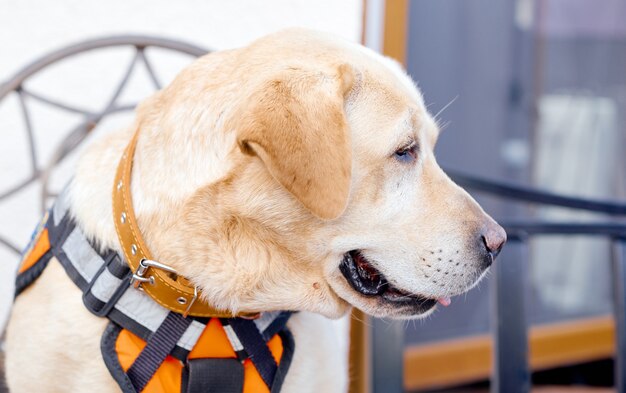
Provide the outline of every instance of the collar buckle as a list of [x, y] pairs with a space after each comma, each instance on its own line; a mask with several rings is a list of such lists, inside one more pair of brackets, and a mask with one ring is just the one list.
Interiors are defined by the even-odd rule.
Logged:
[[[141, 285], [144, 283], [154, 284], [154, 276], [151, 275], [147, 277], [144, 276], [149, 268], [153, 268], [163, 270], [169, 273], [177, 274], [176, 270], [169, 266], [156, 261], [143, 258], [139, 263], [139, 265], [135, 273], [131, 276], [130, 284], [136, 289], [141, 289]], [[194, 299], [195, 302], [195, 296]]]

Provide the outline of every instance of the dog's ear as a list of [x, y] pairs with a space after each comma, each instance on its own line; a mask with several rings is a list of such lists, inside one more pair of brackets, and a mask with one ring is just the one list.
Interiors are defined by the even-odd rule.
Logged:
[[352, 164], [350, 134], [344, 108], [345, 97], [353, 87], [354, 75], [350, 66], [341, 65], [325, 71], [294, 67], [286, 68], [256, 87], [247, 101], [247, 107], [240, 113], [241, 117], [237, 119], [238, 143], [244, 153], [259, 156], [272, 176], [316, 216], [322, 219], [329, 220], [339, 217], [345, 209], [349, 196]]

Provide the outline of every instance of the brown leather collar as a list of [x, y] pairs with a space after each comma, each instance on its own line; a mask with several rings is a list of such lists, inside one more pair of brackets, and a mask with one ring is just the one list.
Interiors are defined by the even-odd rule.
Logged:
[[131, 176], [134, 153], [138, 138], [138, 129], [127, 147], [118, 165], [113, 190], [113, 218], [118, 238], [125, 257], [133, 273], [132, 285], [148, 294], [155, 302], [170, 310], [181, 314], [202, 317], [235, 317], [254, 318], [259, 314], [247, 313], [236, 315], [227, 311], [215, 309], [202, 300], [201, 293], [185, 278], [176, 274], [175, 270], [165, 264], [154, 261], [142, 237], [134, 212], [131, 195]]

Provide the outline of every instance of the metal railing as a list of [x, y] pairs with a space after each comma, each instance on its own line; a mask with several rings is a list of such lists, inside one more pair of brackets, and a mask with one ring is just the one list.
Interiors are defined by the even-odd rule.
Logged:
[[459, 184], [469, 189], [486, 193], [495, 196], [528, 203], [572, 209], [588, 212], [600, 213], [609, 217], [599, 221], [582, 223], [578, 222], [555, 222], [543, 220], [515, 221], [503, 221], [502, 224], [506, 230], [509, 238], [508, 251], [519, 254], [519, 258], [512, 258], [506, 263], [495, 263], [495, 285], [493, 289], [494, 310], [492, 330], [494, 341], [494, 370], [491, 383], [493, 392], [530, 392], [530, 372], [528, 364], [528, 325], [524, 300], [524, 286], [527, 279], [524, 275], [524, 265], [528, 260], [528, 240], [534, 236], [567, 235], [598, 236], [610, 239], [612, 250], [612, 284], [614, 295], [614, 312], [617, 342], [615, 369], [616, 388], [620, 392], [626, 392], [625, 380], [626, 370], [626, 276], [626, 223], [616, 221], [615, 216], [626, 216], [626, 203], [610, 202], [568, 197], [517, 186], [483, 180], [452, 172], [451, 177]]
[[[617, 216], [626, 216], [626, 203], [593, 200], [569, 197], [504, 183], [491, 181], [459, 173], [448, 171], [449, 175], [456, 183], [469, 190], [500, 198], [533, 204], [558, 207], [602, 214], [607, 218], [592, 222], [556, 222], [544, 220], [530, 220], [524, 221], [500, 220], [500, 224], [506, 229], [509, 239], [504, 252], [510, 257], [493, 264], [494, 276], [491, 296], [493, 300], [492, 319], [493, 351], [494, 367], [491, 379], [491, 391], [501, 393], [516, 393], [529, 392], [531, 388], [530, 372], [528, 358], [528, 324], [525, 301], [526, 271], [525, 266], [528, 261], [528, 242], [533, 237], [554, 235], [603, 237], [611, 240], [612, 280], [616, 328], [615, 383], [618, 392], [626, 393], [626, 222], [617, 220]], [[395, 322], [375, 320], [371, 324], [372, 361], [370, 366], [372, 377], [372, 392], [403, 392], [402, 354], [405, 347], [403, 324]]]

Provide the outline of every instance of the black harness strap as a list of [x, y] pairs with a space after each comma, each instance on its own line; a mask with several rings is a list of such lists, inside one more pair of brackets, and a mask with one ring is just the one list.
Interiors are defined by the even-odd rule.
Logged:
[[272, 339], [274, 335], [285, 329], [286, 325], [290, 318], [293, 312], [288, 311], [284, 311], [279, 313], [268, 326], [263, 329], [262, 334], [263, 338], [266, 342]]
[[15, 285], [15, 297], [16, 297], [39, 277], [47, 266], [49, 262], [53, 255], [51, 250], [48, 250], [37, 262], [37, 263], [25, 271], [17, 275]]
[[238, 359], [230, 358], [199, 358], [189, 360], [186, 366], [183, 376], [181, 393], [241, 393], [243, 390], [244, 378], [244, 369], [243, 365]]
[[160, 326], [148, 340], [145, 347], [128, 370], [127, 374], [136, 390], [140, 393], [174, 347], [192, 321], [192, 318], [184, 318], [178, 313], [170, 312]]
[[241, 318], [229, 318], [228, 322], [235, 332], [249, 357], [265, 383], [271, 390], [274, 379], [278, 366], [263, 337], [256, 325], [253, 321]]

